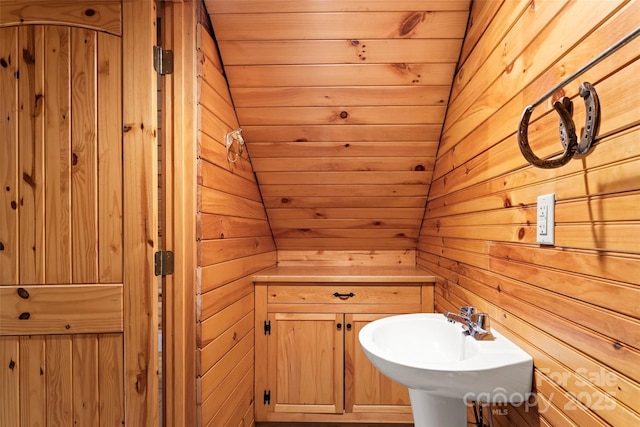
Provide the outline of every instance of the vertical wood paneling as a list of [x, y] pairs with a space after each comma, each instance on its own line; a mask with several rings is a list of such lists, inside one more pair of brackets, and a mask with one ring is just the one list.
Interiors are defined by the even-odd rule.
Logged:
[[20, 422], [20, 383], [19, 383], [21, 367], [22, 365], [19, 358], [20, 352], [20, 338], [13, 336], [0, 336], [0, 395], [3, 400], [2, 410], [0, 412], [0, 425], [5, 426], [17, 426]]
[[19, 49], [22, 53], [18, 58], [20, 71], [19, 88], [19, 136], [20, 142], [18, 178], [20, 182], [19, 190], [20, 194], [19, 225], [20, 241], [19, 249], [20, 259], [20, 284], [42, 284], [45, 280], [45, 193], [44, 130], [45, 126], [44, 87], [44, 27], [40, 26], [19, 27]]
[[93, 283], [98, 281], [98, 212], [97, 196], [98, 192], [97, 179], [98, 167], [97, 156], [96, 72], [96, 51], [97, 47], [95, 31], [73, 28], [71, 32], [71, 109], [73, 116], [71, 127], [71, 219], [73, 283]]
[[45, 338], [41, 336], [21, 336], [19, 339], [20, 346], [19, 351], [19, 361], [20, 383], [19, 387], [20, 405], [20, 426], [36, 427], [45, 426], [48, 418], [47, 393], [53, 391], [47, 382], [47, 376], [45, 376], [45, 369], [47, 373], [51, 367], [48, 360], [45, 360]]
[[122, 101], [121, 80], [122, 76], [121, 43], [120, 39], [99, 33], [98, 38], [97, 77], [97, 106], [98, 124], [110, 123], [110, 126], [98, 125], [98, 174], [99, 264], [99, 280], [103, 283], [122, 283], [123, 250], [122, 217], [123, 213], [122, 188], [122, 131]]
[[45, 28], [44, 108], [46, 124], [44, 135], [45, 141], [45, 179], [46, 183], [45, 202], [45, 220], [46, 224], [45, 251], [46, 279], [47, 283], [68, 283], [72, 282], [71, 265], [71, 219], [70, 214], [71, 192], [70, 184], [71, 162], [70, 126], [71, 122], [70, 87], [70, 28], [49, 26]]
[[121, 427], [124, 423], [124, 398], [123, 367], [124, 343], [122, 334], [104, 334], [98, 336], [98, 375], [100, 423], [100, 427]]
[[0, 29], [0, 102], [0, 133], [3, 139], [2, 145], [3, 153], [0, 157], [0, 218], [3, 218], [0, 222], [0, 284], [16, 284], [18, 280], [18, 213], [17, 209], [18, 197], [18, 183], [17, 179], [18, 157], [18, 143], [17, 126], [18, 122], [17, 105], [17, 81], [16, 77], [18, 56], [17, 51], [17, 28]]
[[[13, 42], [15, 52], [5, 54], [7, 67], [1, 67], [3, 92], [14, 96], [3, 97], [2, 107], [8, 120], [2, 122], [3, 133], [11, 137], [7, 140], [7, 155], [2, 158], [7, 176], [3, 177], [2, 208], [6, 207], [7, 231], [2, 231], [0, 241], [6, 250], [0, 250], [0, 261], [7, 264], [0, 274], [16, 276], [13, 281], [27, 284], [44, 283], [46, 264], [50, 283], [69, 283], [73, 264], [73, 281], [80, 283], [94, 283], [98, 281], [98, 252], [102, 258], [102, 282], [121, 283], [122, 269], [121, 124], [121, 97], [119, 88], [121, 75], [120, 39], [100, 33], [99, 65], [96, 60], [97, 32], [61, 27], [28, 26], [2, 29], [8, 35], [2, 38], [4, 52]], [[100, 131], [101, 146], [97, 147], [97, 127]], [[102, 222], [100, 239], [97, 234], [98, 220]], [[8, 231], [20, 234], [20, 239], [12, 238]], [[50, 249], [45, 252], [45, 235]], [[98, 197], [103, 208], [98, 213]], [[8, 277], [1, 284], [12, 283]], [[20, 268], [11, 268], [13, 262]], [[71, 203], [79, 208], [71, 209]]]
[[9, 427], [14, 426], [52, 427], [81, 425], [86, 426], [116, 427], [122, 425], [124, 414], [122, 372], [123, 343], [122, 334], [83, 334], [79, 335], [25, 336], [0, 336], [0, 357], [2, 361], [0, 368], [0, 396], [2, 403], [0, 414], [0, 425]]
[[74, 409], [73, 413], [75, 425], [80, 425], [89, 427], [93, 426], [98, 427], [100, 418], [99, 415], [99, 388], [98, 383], [99, 379], [98, 366], [98, 338], [96, 334], [84, 334], [74, 336], [72, 345], [73, 365], [73, 405]]
[[46, 337], [46, 351], [47, 387], [48, 399], [43, 399], [43, 403], [46, 403], [47, 411], [47, 427], [73, 427], [74, 408], [73, 383], [73, 338], [69, 335], [52, 335]]
[[[35, 323], [27, 322], [11, 331], [5, 327], [3, 333], [23, 336], [0, 336], [0, 426], [5, 427], [57, 427], [96, 426], [115, 427], [124, 425], [124, 341], [122, 332], [100, 335], [91, 327], [80, 335], [76, 315], [93, 305], [82, 297], [88, 287], [71, 285], [75, 283], [87, 284], [112, 283], [119, 289], [123, 280], [122, 147], [122, 41], [120, 37], [87, 29], [104, 24], [116, 32], [120, 31], [120, 1], [111, 1], [99, 6], [90, 0], [86, 2], [16, 2], [2, 7], [0, 35], [0, 107], [2, 137], [0, 163], [0, 285], [56, 284], [43, 288], [25, 286], [18, 295], [11, 293], [12, 298], [0, 298], [0, 311], [14, 323], [19, 305], [26, 309]], [[66, 335], [30, 335], [50, 332], [35, 332], [39, 315], [52, 317]], [[49, 24], [84, 20], [83, 28]], [[122, 330], [122, 313], [114, 315], [115, 332]], [[80, 300], [83, 306], [77, 308], [69, 300]], [[46, 295], [38, 299], [38, 289], [46, 289]], [[147, 401], [152, 407], [158, 403], [154, 396]], [[122, 305], [121, 296], [109, 302]], [[105, 212], [99, 215], [99, 200]], [[27, 26], [23, 22], [39, 22]], [[146, 313], [138, 317], [147, 320]]]
[[[624, 88], [639, 85], [638, 39], [554, 94], [554, 99], [563, 95], [573, 98], [576, 127], [584, 125], [584, 105], [576, 92], [581, 81], [592, 82], [599, 94], [602, 117], [599, 146], [587, 157], [551, 171], [527, 166], [518, 149], [515, 132], [523, 108], [637, 26], [640, 1], [603, 2], [537, 2], [535, 8], [508, 1], [471, 15], [483, 16], [481, 28], [474, 28], [463, 49], [465, 56], [455, 80], [418, 247], [418, 263], [441, 276], [436, 288], [436, 310], [454, 310], [469, 303], [490, 314], [494, 326], [520, 345], [534, 357], [535, 401], [525, 407], [509, 407], [497, 417], [497, 425], [521, 426], [560, 425], [626, 426], [640, 424], [640, 347], [637, 331], [640, 326], [637, 305], [640, 280], [632, 273], [640, 268], [640, 222], [637, 199], [640, 130], [637, 118], [638, 93]], [[561, 151], [557, 128], [558, 119], [547, 100], [529, 127], [533, 150], [543, 156]], [[536, 245], [536, 195], [556, 193], [555, 247]], [[577, 31], [566, 28], [565, 21], [579, 17], [586, 24]]]

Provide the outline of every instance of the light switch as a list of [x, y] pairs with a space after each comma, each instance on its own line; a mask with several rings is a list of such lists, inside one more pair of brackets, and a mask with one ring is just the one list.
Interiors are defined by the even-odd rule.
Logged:
[[554, 233], [555, 217], [554, 213], [555, 203], [555, 193], [545, 195], [538, 196], [537, 201], [537, 225], [536, 229], [537, 235], [537, 243], [545, 245], [554, 245]]

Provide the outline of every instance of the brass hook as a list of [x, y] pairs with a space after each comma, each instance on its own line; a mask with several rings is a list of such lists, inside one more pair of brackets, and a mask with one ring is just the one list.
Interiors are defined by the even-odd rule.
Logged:
[[594, 87], [590, 83], [586, 82], [580, 86], [580, 96], [584, 99], [586, 112], [586, 121], [581, 141], [577, 141], [575, 125], [572, 118], [573, 108], [572, 101], [567, 97], [563, 97], [559, 100], [554, 102], [553, 106], [560, 116], [560, 138], [565, 151], [561, 155], [548, 159], [541, 159], [533, 153], [528, 141], [528, 127], [531, 115], [534, 109], [533, 105], [527, 106], [523, 112], [518, 129], [518, 144], [521, 152], [527, 161], [534, 166], [545, 169], [557, 168], [566, 164], [573, 158], [582, 158], [591, 152], [595, 146], [593, 143], [599, 128], [600, 116], [599, 101]]
[[[242, 136], [242, 128], [237, 129], [226, 133], [225, 138], [225, 143], [227, 158], [229, 162], [234, 163], [238, 160], [242, 153], [244, 148], [245, 142]], [[234, 159], [231, 158], [231, 147], [234, 141], [238, 142], [237, 143], [237, 151]]]

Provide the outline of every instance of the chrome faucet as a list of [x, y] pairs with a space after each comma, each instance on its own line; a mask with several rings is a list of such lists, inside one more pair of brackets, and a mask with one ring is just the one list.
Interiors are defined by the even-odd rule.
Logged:
[[476, 308], [472, 306], [464, 306], [460, 308], [459, 313], [455, 313], [447, 311], [443, 314], [449, 322], [457, 322], [463, 325], [465, 334], [472, 336], [475, 340], [493, 340], [494, 337], [490, 330], [490, 319], [488, 313], [476, 313]]

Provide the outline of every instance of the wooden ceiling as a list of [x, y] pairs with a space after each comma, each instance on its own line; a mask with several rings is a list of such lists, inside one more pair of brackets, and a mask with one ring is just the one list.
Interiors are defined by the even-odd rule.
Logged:
[[451, 87], [469, 16], [470, 0], [204, 0], [211, 19], [238, 118], [263, 198], [278, 250], [415, 250]]

